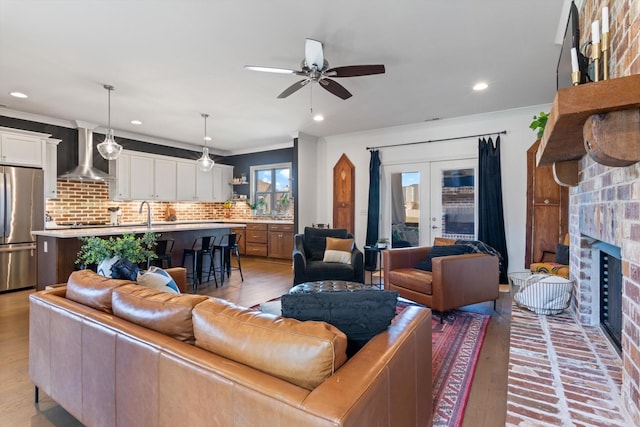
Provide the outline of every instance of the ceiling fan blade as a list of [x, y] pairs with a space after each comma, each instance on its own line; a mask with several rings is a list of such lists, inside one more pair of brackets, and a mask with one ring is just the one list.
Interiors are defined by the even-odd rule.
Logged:
[[377, 65], [358, 65], [338, 67], [332, 68], [326, 71], [324, 74], [333, 77], [346, 77], [363, 76], [377, 74], [381, 74], [385, 73], [385, 66], [381, 64]]
[[305, 75], [305, 73], [301, 71], [297, 70], [279, 68], [273, 67], [257, 66], [245, 65], [244, 68], [248, 70], [255, 71], [275, 73], [286, 74]]
[[348, 90], [338, 83], [330, 79], [324, 78], [319, 81], [321, 87], [344, 100], [349, 99], [352, 95]]
[[287, 97], [303, 87], [308, 84], [310, 80], [308, 79], [304, 79], [297, 82], [290, 86], [281, 93], [277, 98], [281, 99]]
[[322, 42], [316, 40], [310, 39], [306, 39], [305, 50], [305, 59], [306, 65], [309, 69], [313, 69], [313, 64], [316, 64], [317, 70], [321, 71], [324, 65], [323, 47]]

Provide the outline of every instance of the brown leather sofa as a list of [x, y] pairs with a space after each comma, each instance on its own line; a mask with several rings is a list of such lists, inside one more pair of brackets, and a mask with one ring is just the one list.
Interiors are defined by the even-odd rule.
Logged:
[[351, 358], [346, 360], [346, 335], [325, 322], [301, 322], [240, 307], [216, 298], [190, 294], [171, 294], [119, 280], [101, 278], [86, 271], [73, 273], [66, 285], [30, 294], [30, 376], [35, 385], [87, 426], [162, 426], [177, 425], [200, 426], [429, 426], [432, 410], [431, 358], [431, 311], [425, 308], [409, 307], [396, 317], [386, 331], [376, 336]]
[[432, 272], [422, 270], [414, 268], [417, 264], [425, 259], [431, 251], [431, 247], [421, 247], [396, 248], [383, 251], [384, 288], [388, 290], [398, 291], [399, 295], [427, 306], [439, 312], [443, 312], [468, 305], [491, 300], [495, 303], [499, 295], [499, 259], [495, 256], [478, 253], [437, 257], [432, 259]]

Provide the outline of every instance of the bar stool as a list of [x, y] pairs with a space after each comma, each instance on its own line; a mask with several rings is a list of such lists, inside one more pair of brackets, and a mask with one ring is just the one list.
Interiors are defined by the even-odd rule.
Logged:
[[172, 268], [172, 252], [174, 244], [174, 239], [167, 239], [165, 240], [158, 240], [155, 248], [155, 252], [158, 258], [151, 260], [148, 264], [147, 268], [151, 265], [157, 266], [161, 268]]
[[187, 257], [192, 257], [191, 268], [192, 273], [191, 275], [194, 291], [196, 294], [198, 285], [201, 281], [202, 277], [202, 261], [204, 255], [209, 255], [211, 259], [212, 247], [214, 245], [216, 238], [215, 236], [198, 236], [193, 243], [191, 249], [183, 249], [182, 266], [185, 267], [185, 262]]
[[[217, 285], [216, 272], [220, 271], [221, 283], [222, 287], [224, 284], [225, 271], [229, 279], [232, 270], [239, 270], [241, 277], [241, 281], [244, 281], [241, 266], [241, 260], [237, 242], [239, 241], [242, 235], [239, 233], [230, 233], [222, 236], [219, 245], [213, 245], [211, 266], [209, 272], [209, 276], [212, 271]], [[220, 261], [218, 267], [215, 267], [213, 260], [217, 251], [220, 251]], [[237, 262], [237, 266], [231, 266], [231, 254], [232, 250], [235, 254]]]

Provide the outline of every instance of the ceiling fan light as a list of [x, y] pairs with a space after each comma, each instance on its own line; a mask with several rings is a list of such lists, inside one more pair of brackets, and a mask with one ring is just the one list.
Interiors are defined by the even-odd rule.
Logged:
[[114, 160], [118, 158], [121, 152], [123, 147], [115, 141], [112, 129], [108, 129], [106, 136], [104, 141], [97, 145], [97, 149], [101, 156], [107, 160]]
[[317, 114], [313, 116], [313, 120], [317, 122], [320, 122], [324, 120], [324, 116], [321, 114]]
[[207, 147], [203, 147], [203, 150], [202, 155], [197, 161], [197, 165], [200, 171], [205, 172], [209, 172], [213, 167], [215, 162], [210, 158], [209, 154], [209, 150]]

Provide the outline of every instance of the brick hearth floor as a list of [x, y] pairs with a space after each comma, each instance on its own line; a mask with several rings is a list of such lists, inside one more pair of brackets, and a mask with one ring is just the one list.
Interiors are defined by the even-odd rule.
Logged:
[[510, 339], [510, 354], [508, 378], [507, 426], [531, 427], [536, 426], [632, 426], [621, 408], [621, 360], [599, 328], [579, 325], [571, 314], [566, 312], [556, 316], [537, 315], [513, 305]]

